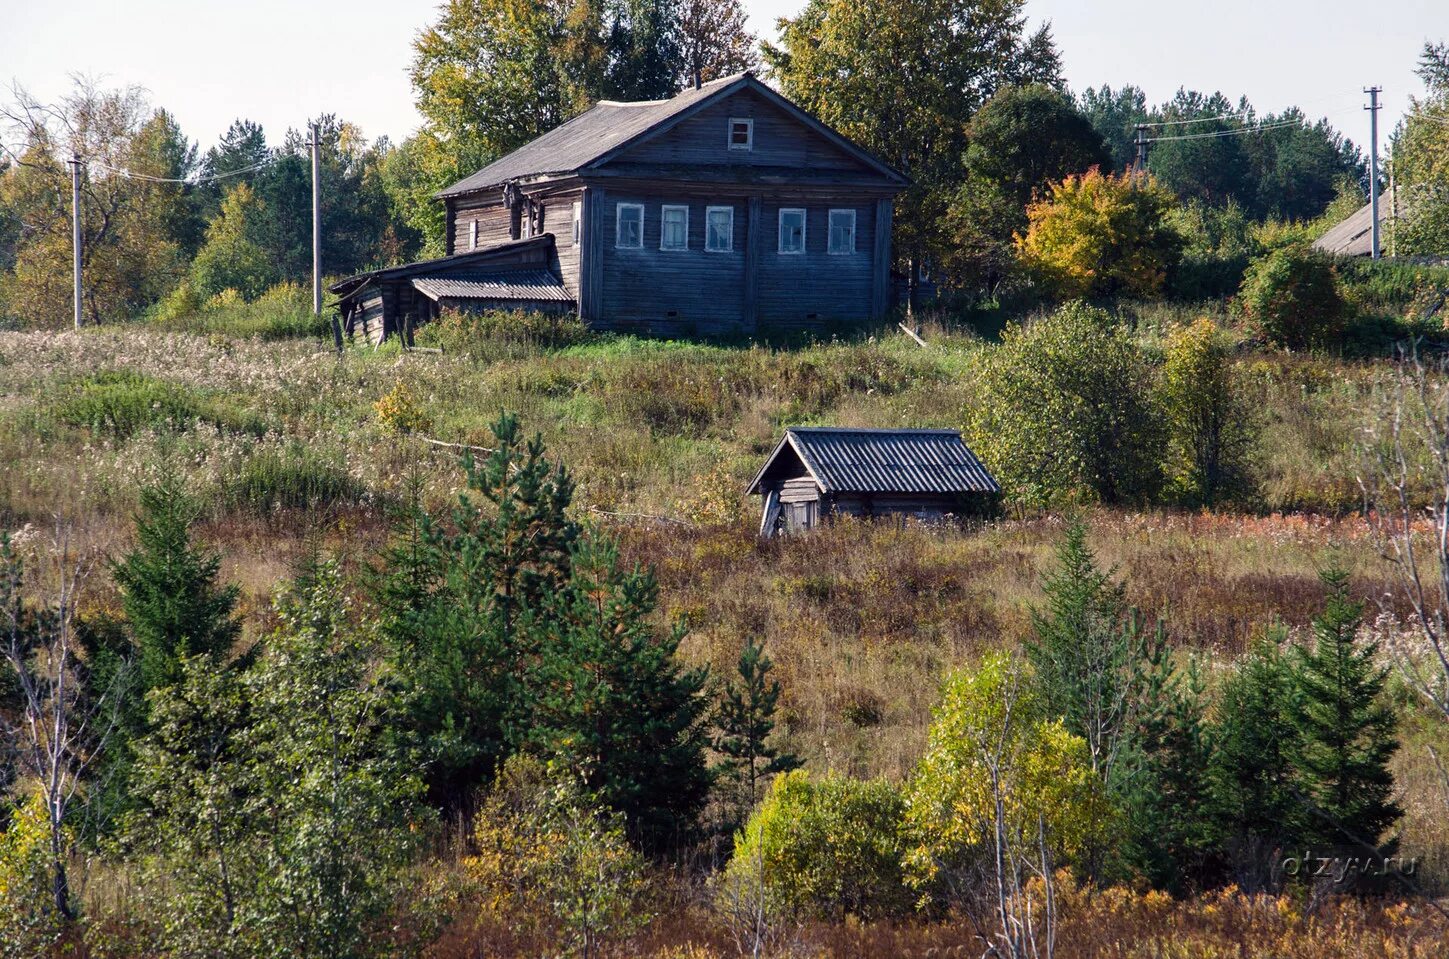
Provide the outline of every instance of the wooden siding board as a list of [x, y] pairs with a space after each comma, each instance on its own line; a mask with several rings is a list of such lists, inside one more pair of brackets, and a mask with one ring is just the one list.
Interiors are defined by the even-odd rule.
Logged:
[[510, 212], [498, 201], [482, 204], [460, 201], [450, 201], [449, 205], [452, 210], [452, 252], [465, 252], [471, 249], [471, 224], [476, 221], [478, 225], [478, 248], [504, 243], [512, 239], [510, 231]]
[[878, 319], [884, 316], [889, 308], [890, 296], [891, 235], [893, 212], [892, 200], [886, 199], [879, 199], [876, 204], [873, 244], [872, 317]]
[[[758, 330], [819, 327], [830, 321], [851, 322], [870, 318], [873, 304], [875, 206], [842, 199], [806, 205], [806, 252], [802, 254], [781, 254], [778, 249], [778, 211], [799, 205], [792, 201], [768, 199], [762, 204], [762, 239], [759, 271]], [[827, 253], [829, 209], [852, 209], [856, 210], [855, 251], [847, 256]]]
[[[879, 176], [876, 172], [823, 136], [810, 129], [751, 89], [744, 88], [713, 103], [669, 129], [636, 146], [621, 151], [610, 163], [754, 166], [846, 171]], [[753, 149], [732, 151], [728, 146], [728, 123], [733, 118], [747, 118], [753, 120]]]
[[[737, 199], [689, 200], [688, 250], [668, 251], [659, 250], [661, 207], [680, 198], [669, 194], [653, 195], [610, 191], [599, 212], [602, 313], [602, 326], [638, 330], [663, 335], [731, 335], [745, 330], [744, 299], [747, 204]], [[730, 252], [708, 252], [704, 247], [707, 206], [731, 206], [734, 210], [732, 248]], [[644, 228], [642, 249], [621, 249], [616, 246], [617, 209], [619, 203], [641, 203], [644, 207]]]
[[586, 234], [585, 240], [589, 251], [589, 270], [585, 278], [590, 313], [584, 319], [599, 324], [605, 317], [606, 305], [604, 301], [604, 277], [607, 266], [605, 259], [605, 237], [606, 207], [610, 199], [609, 192], [602, 189], [590, 189], [591, 204], [585, 224]]
[[759, 197], [750, 197], [747, 206], [746, 253], [742, 321], [746, 329], [753, 334], [758, 328], [759, 274], [759, 262], [761, 254], [762, 230], [762, 204]]

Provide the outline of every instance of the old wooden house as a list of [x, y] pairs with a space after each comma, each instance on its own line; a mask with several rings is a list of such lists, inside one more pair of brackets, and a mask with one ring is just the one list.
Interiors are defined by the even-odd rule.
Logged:
[[[751, 335], [880, 317], [893, 297], [890, 277], [892, 200], [908, 183], [905, 177], [746, 72], [690, 89], [667, 101], [603, 102], [437, 194], [446, 207], [447, 257], [350, 278], [337, 285], [345, 327], [355, 335], [385, 336], [425, 320], [447, 305], [499, 305], [570, 310], [595, 327], [672, 335]], [[445, 277], [451, 282], [429, 293], [427, 285]]]
[[835, 515], [909, 517], [928, 522], [980, 512], [1000, 492], [997, 482], [967, 446], [958, 431], [945, 429], [858, 429], [827, 427], [789, 427], [746, 491], [764, 497], [760, 533], [766, 537], [813, 528]]

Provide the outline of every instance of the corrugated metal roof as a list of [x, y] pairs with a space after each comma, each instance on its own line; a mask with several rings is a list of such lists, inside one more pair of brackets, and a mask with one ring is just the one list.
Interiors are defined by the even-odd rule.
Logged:
[[539, 301], [572, 302], [573, 297], [560, 281], [547, 270], [528, 270], [477, 276], [419, 277], [411, 281], [414, 288], [433, 299], [497, 299]]
[[999, 485], [962, 439], [958, 431], [946, 429], [860, 429], [825, 427], [790, 427], [748, 490], [756, 493], [762, 477], [787, 445], [796, 453], [825, 493], [940, 493], [999, 492]]
[[371, 281], [407, 278], [412, 275], [454, 269], [476, 263], [486, 267], [488, 260], [509, 255], [531, 246], [550, 246], [555, 242], [552, 233], [545, 233], [536, 237], [507, 241], [474, 250], [464, 251], [443, 257], [416, 261], [397, 266], [368, 271], [351, 276], [337, 282], [328, 287], [329, 291], [344, 297]]

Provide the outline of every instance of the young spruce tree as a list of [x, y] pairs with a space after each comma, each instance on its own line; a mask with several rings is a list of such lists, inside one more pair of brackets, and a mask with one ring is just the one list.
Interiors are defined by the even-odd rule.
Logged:
[[1209, 768], [1211, 803], [1230, 878], [1247, 891], [1263, 890], [1271, 881], [1275, 863], [1284, 850], [1300, 841], [1304, 809], [1297, 798], [1294, 758], [1298, 754], [1296, 732], [1286, 719], [1294, 684], [1290, 664], [1279, 650], [1286, 632], [1281, 625], [1273, 627], [1239, 662], [1221, 684], [1211, 736], [1214, 747]]
[[664, 850], [687, 838], [708, 795], [711, 778], [705, 761], [707, 700], [701, 694], [708, 677], [705, 669], [684, 669], [675, 656], [684, 631], [678, 628], [661, 635], [650, 622], [657, 607], [658, 584], [648, 570], [622, 568], [616, 544], [598, 535], [583, 538], [573, 551], [571, 581], [552, 598], [535, 626], [543, 637], [534, 679], [533, 741], [546, 755], [577, 771], [588, 791], [625, 816], [632, 839], [651, 850]]
[[1032, 611], [1035, 637], [1026, 643], [1026, 651], [1046, 713], [1063, 718], [1069, 730], [1087, 741], [1093, 769], [1110, 788], [1115, 785], [1118, 762], [1126, 749], [1143, 693], [1153, 675], [1169, 669], [1164, 629], [1147, 629], [1141, 616], [1126, 604], [1124, 583], [1113, 581], [1113, 572], [1101, 570], [1088, 543], [1085, 523], [1073, 522], [1058, 549], [1056, 565], [1045, 578], [1043, 588], [1048, 598], [1047, 609]]
[[541, 439], [526, 440], [516, 418], [505, 413], [494, 425], [494, 451], [481, 461], [463, 460], [468, 488], [453, 509], [450, 524], [436, 523], [417, 502], [404, 514], [387, 557], [387, 569], [376, 591], [383, 610], [382, 634], [402, 688], [406, 727], [421, 743], [428, 758], [428, 784], [431, 801], [450, 813], [465, 809], [476, 787], [486, 782], [529, 733], [527, 676], [539, 653], [540, 630], [532, 628], [543, 602], [565, 586], [579, 527], [566, 515], [574, 487], [565, 470], [548, 462]]
[[725, 686], [715, 717], [716, 732], [713, 747], [722, 758], [715, 768], [715, 775], [732, 787], [730, 828], [738, 827], [758, 803], [764, 786], [770, 777], [798, 768], [803, 763], [793, 754], [780, 752], [769, 741], [775, 725], [773, 718], [781, 691], [780, 682], [768, 678], [774, 664], [764, 653], [763, 646], [750, 637], [746, 641], [737, 664], [738, 680]]
[[196, 503], [185, 491], [178, 476], [168, 470], [157, 483], [140, 489], [140, 509], [135, 519], [138, 546], [112, 567], [138, 652], [139, 678], [138, 696], [178, 680], [183, 659], [200, 655], [221, 663], [229, 653], [240, 631], [240, 624], [234, 613], [238, 592], [236, 586], [219, 584], [220, 557], [195, 548], [190, 533], [200, 511]]
[[1393, 799], [1394, 779], [1388, 765], [1397, 748], [1397, 717], [1384, 695], [1388, 669], [1377, 664], [1377, 642], [1360, 643], [1357, 635], [1362, 618], [1362, 603], [1349, 599], [1347, 574], [1340, 570], [1328, 570], [1322, 576], [1329, 593], [1323, 613], [1314, 621], [1315, 644], [1297, 648], [1293, 662], [1294, 690], [1288, 715], [1290, 725], [1297, 738], [1297, 762], [1303, 801], [1307, 804], [1306, 839], [1317, 843], [1378, 846], [1384, 833], [1401, 817], [1402, 811]]

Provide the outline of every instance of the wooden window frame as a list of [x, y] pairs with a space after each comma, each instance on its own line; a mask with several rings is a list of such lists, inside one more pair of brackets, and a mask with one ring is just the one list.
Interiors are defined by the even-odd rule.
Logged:
[[575, 248], [581, 245], [582, 233], [582, 204], [579, 200], [572, 203], [572, 244]]
[[[661, 208], [661, 214], [660, 218], [661, 228], [660, 244], [659, 249], [666, 252], [674, 252], [689, 251], [689, 206], [685, 204], [663, 204]], [[683, 246], [666, 246], [666, 233], [667, 215], [671, 211], [683, 211]]]
[[[787, 208], [781, 207], [778, 212], [777, 221], [778, 225], [777, 234], [777, 254], [782, 255], [804, 255], [807, 249], [808, 237], [808, 213], [806, 208]], [[785, 218], [787, 214], [800, 214], [800, 249], [785, 249], [784, 240]]]
[[[827, 224], [827, 254], [840, 256], [853, 255], [856, 251], [856, 242], [857, 212], [854, 208], [833, 208], [828, 211]], [[834, 221], [837, 215], [849, 215], [849, 244], [847, 249], [834, 249]]]
[[475, 218], [470, 221], [469, 232], [469, 250], [476, 250], [478, 246], [479, 221]]
[[[643, 249], [644, 245], [645, 207], [643, 203], [629, 202], [618, 202], [616, 206], [616, 249]], [[622, 225], [624, 221], [623, 212], [627, 209], [639, 210], [639, 225], [638, 242], [633, 244], [626, 244], [622, 242]]]
[[[728, 122], [727, 133], [727, 146], [730, 151], [753, 151], [753, 118], [739, 117], [731, 117]], [[746, 132], [746, 141], [742, 144], [736, 143], [734, 135], [736, 124], [743, 124]]]
[[[705, 251], [713, 253], [733, 253], [734, 214], [734, 205], [715, 205], [706, 207]], [[729, 227], [726, 233], [727, 244], [723, 249], [710, 246], [711, 226], [711, 216], [717, 212], [727, 213], [729, 217]]]

